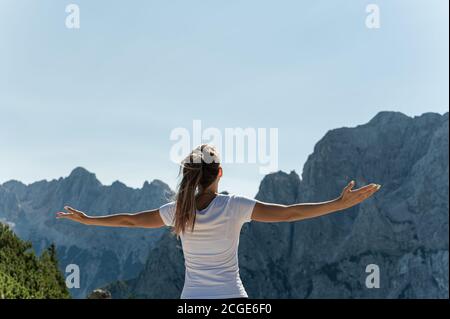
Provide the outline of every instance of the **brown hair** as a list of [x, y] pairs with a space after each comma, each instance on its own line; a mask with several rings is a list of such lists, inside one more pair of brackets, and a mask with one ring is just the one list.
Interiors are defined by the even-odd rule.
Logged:
[[176, 199], [176, 206], [174, 228], [174, 233], [178, 236], [185, 231], [186, 227], [190, 227], [193, 232], [196, 216], [196, 203], [195, 198], [199, 190], [203, 190], [210, 186], [216, 179], [218, 175], [220, 166], [220, 162], [218, 154], [213, 145], [203, 144], [192, 151], [181, 163], [180, 174], [182, 173], [182, 178], [179, 184]]

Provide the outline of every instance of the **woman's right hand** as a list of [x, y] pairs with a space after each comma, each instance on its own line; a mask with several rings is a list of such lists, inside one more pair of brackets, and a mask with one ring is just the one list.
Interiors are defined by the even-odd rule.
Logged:
[[89, 218], [86, 214], [81, 211], [80, 211], [68, 206], [63, 207], [68, 212], [58, 212], [56, 217], [59, 219], [63, 218], [72, 220], [76, 222], [83, 223], [85, 223], [88, 218]]

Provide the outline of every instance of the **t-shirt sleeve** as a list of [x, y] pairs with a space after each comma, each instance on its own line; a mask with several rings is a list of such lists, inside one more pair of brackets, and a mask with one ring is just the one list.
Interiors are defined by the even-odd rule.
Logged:
[[159, 208], [159, 213], [165, 225], [170, 226], [174, 226], [174, 217], [176, 208], [176, 204], [175, 202], [171, 202], [164, 205]]
[[235, 204], [234, 205], [236, 212], [238, 215], [238, 217], [242, 223], [250, 222], [253, 210], [254, 207], [257, 202], [257, 200], [253, 199], [243, 196], [234, 196], [234, 200]]

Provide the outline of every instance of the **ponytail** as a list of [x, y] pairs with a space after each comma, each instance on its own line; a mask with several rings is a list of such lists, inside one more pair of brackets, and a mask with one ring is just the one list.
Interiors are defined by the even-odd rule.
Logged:
[[205, 144], [193, 150], [183, 161], [181, 166], [180, 173], [182, 172], [182, 178], [179, 184], [176, 199], [176, 206], [174, 228], [174, 233], [178, 236], [185, 231], [187, 226], [192, 231], [194, 230], [196, 215], [196, 197], [197, 193], [200, 188], [205, 189], [213, 183], [217, 177], [219, 170], [219, 161], [217, 153], [213, 146]]

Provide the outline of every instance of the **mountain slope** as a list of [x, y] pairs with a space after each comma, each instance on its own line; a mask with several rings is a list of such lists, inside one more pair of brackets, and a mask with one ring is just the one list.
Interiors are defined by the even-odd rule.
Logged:
[[38, 298], [69, 298], [70, 294], [65, 285], [64, 278], [58, 268], [58, 264], [55, 254], [54, 246], [50, 246], [50, 248], [45, 250], [39, 258], [31, 250], [31, 244], [21, 241], [7, 226], [0, 223], [0, 299], [31, 298], [35, 299]]
[[[335, 198], [350, 179], [355, 179], [359, 186], [373, 181], [382, 184], [382, 189], [372, 198], [358, 206], [342, 212], [310, 220], [292, 223], [265, 224], [253, 222], [243, 227], [240, 240], [239, 257], [242, 280], [251, 298], [448, 298], [448, 166], [448, 112], [444, 115], [428, 113], [412, 118], [398, 112], [380, 112], [369, 123], [352, 128], [341, 128], [329, 131], [316, 145], [303, 168], [302, 179], [294, 172], [288, 174], [281, 172], [268, 175], [263, 180], [256, 198], [263, 201], [290, 204], [301, 202], [321, 201]], [[144, 269], [136, 279], [108, 286], [115, 298], [137, 297], [142, 298], [179, 298], [184, 278], [183, 256], [178, 243], [173, 236], [165, 235], [150, 253]], [[369, 289], [365, 286], [366, 268], [370, 264], [379, 265], [381, 282], [379, 289]]]

